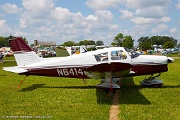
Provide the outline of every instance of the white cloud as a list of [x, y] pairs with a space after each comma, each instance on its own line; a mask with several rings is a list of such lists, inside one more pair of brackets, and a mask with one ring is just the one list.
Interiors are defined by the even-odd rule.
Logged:
[[24, 32], [19, 30], [15, 30], [13, 33], [13, 36], [17, 36], [24, 37], [28, 35], [29, 33]]
[[24, 10], [22, 13], [20, 18], [19, 19], [19, 28], [21, 29], [25, 28], [27, 29], [31, 28], [31, 30], [34, 26], [34, 29], [39, 26], [47, 25], [49, 22], [50, 20], [50, 24], [52, 22], [51, 17], [51, 12], [54, 8], [54, 5], [53, 0], [40, 0], [36, 1], [32, 0], [23, 0], [22, 3]]
[[180, 0], [176, 0], [179, 2], [176, 4], [176, 8], [179, 9], [180, 9]]
[[177, 30], [177, 28], [172, 28], [171, 30], [170, 28], [170, 33], [175, 33]]
[[111, 7], [115, 7], [123, 1], [124, 0], [104, 0], [106, 1], [102, 0], [87, 0], [86, 5], [91, 8], [96, 9], [105, 9]]
[[150, 24], [157, 21], [155, 20], [157, 19], [149, 18], [141, 17], [137, 17], [130, 20], [136, 24]]
[[20, 28], [26, 28], [27, 27], [26, 20], [22, 18], [19, 20], [20, 26]]
[[97, 21], [97, 17], [96, 17], [93, 15], [88, 15], [87, 18], [89, 20]]
[[60, 7], [55, 8], [54, 11], [53, 9], [51, 13], [52, 17], [56, 19], [60, 22], [64, 23], [68, 23], [72, 21], [72, 15], [73, 15], [68, 9]]
[[159, 24], [156, 28], [152, 29], [152, 31], [150, 32], [155, 33], [160, 33], [167, 30], [168, 28], [168, 26], [164, 24]]
[[110, 25], [110, 29], [113, 30], [117, 30], [119, 27], [119, 25], [115, 24], [114, 25]]
[[[7, 34], [5, 35], [9, 34], [10, 35], [12, 31], [11, 30], [9, 26], [7, 25], [6, 20], [1, 19], [0, 22], [0, 27], [1, 33], [0, 31], [0, 36], [4, 36], [2, 35]], [[7, 29], [4, 29], [5, 28]]]
[[10, 13], [18, 13], [22, 11], [22, 8], [17, 8], [19, 7], [15, 4], [5, 3], [7, 4], [2, 5], [1, 7], [5, 12]]
[[154, 18], [158, 18], [162, 17], [166, 15], [165, 8], [166, 7], [158, 6], [153, 6], [145, 8], [142, 9], [138, 9], [138, 12], [136, 12], [137, 14], [136, 15], [141, 17]]
[[[0, 34], [4, 35], [4, 33], [11, 35], [25, 36], [29, 40], [37, 39], [40, 40], [55, 41], [60, 44], [66, 41], [71, 40], [77, 42], [84, 39], [102, 40], [106, 44], [110, 44], [113, 40], [114, 36], [116, 36], [119, 32], [123, 32], [124, 35], [130, 35], [137, 39], [144, 35], [151, 36], [152, 34], [156, 34], [164, 32], [171, 35], [179, 32], [178, 28], [174, 30], [174, 28], [171, 29], [166, 26], [172, 23], [168, 21], [174, 20], [174, 17], [170, 18], [169, 13], [172, 17], [174, 13], [170, 13], [172, 11], [168, 8], [171, 0], [152, 0], [148, 1], [140, 0], [105, 0], [107, 1], [99, 0], [87, 0], [85, 7], [83, 3], [78, 3], [72, 6], [65, 3], [61, 4], [62, 0], [36, 0], [38, 1], [30, 0], [22, 0], [22, 4], [23, 8], [18, 10], [22, 13], [17, 15], [15, 20], [11, 21], [2, 21], [1, 19], [6, 19], [6, 16], [12, 20], [9, 14], [0, 13], [0, 29], [1, 28], [7, 27], [7, 30], [1, 30]], [[80, 5], [83, 7], [76, 7]], [[166, 25], [162, 23], [168, 23]], [[152, 29], [155, 25], [156, 27]], [[118, 19], [123, 18], [120, 20]], [[178, 34], [175, 35], [178, 36]]]
[[126, 5], [128, 8], [135, 9], [142, 9], [154, 6], [167, 6], [171, 0], [126, 0]]
[[163, 22], [167, 22], [171, 21], [171, 18], [166, 16], [166, 17], [161, 18], [162, 23]]
[[98, 21], [103, 22], [109, 22], [113, 19], [113, 15], [110, 11], [106, 10], [99, 10], [95, 11], [95, 13], [96, 17], [97, 15]]
[[120, 11], [122, 14], [121, 18], [125, 19], [126, 18], [132, 18], [133, 17], [133, 13], [128, 11], [129, 10], [122, 10]]
[[27, 10], [34, 11], [42, 10], [46, 10], [44, 11], [51, 9], [53, 6], [54, 8], [54, 5], [53, 0], [35, 0], [37, 1], [33, 0], [23, 0], [22, 5], [23, 3], [23, 7]]
[[2, 29], [6, 24], [6, 20], [0, 20], [0, 28]]
[[156, 24], [162, 22], [167, 22], [171, 21], [171, 18], [167, 16], [168, 5], [170, 2], [170, 0], [152, 0], [148, 1], [140, 0], [127, 0], [125, 4], [126, 4], [126, 6], [132, 10], [134, 10], [134, 13], [130, 14], [131, 18], [132, 18], [131, 21], [136, 24]]
[[23, 7], [28, 11], [25, 11], [29, 13], [27, 14], [32, 14], [30, 15], [34, 18], [44, 18], [49, 16], [50, 12], [54, 7], [54, 5], [53, 0], [35, 0], [37, 1], [33, 0], [23, 0], [22, 3]]

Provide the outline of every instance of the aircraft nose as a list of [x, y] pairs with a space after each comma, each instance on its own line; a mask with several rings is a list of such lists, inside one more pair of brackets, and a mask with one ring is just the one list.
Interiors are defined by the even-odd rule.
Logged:
[[175, 61], [173, 58], [169, 57], [167, 57], [168, 59], [168, 63], [171, 63]]

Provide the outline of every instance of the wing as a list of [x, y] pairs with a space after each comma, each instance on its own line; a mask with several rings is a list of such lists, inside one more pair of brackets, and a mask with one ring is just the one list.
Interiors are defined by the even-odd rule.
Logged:
[[106, 76], [105, 72], [106, 74], [106, 72], [110, 72], [112, 77], [118, 77], [125, 76], [129, 75], [131, 67], [132, 67], [132, 65], [128, 63], [112, 62], [110, 63], [103, 63], [92, 66], [85, 69], [85, 74], [89, 77], [95, 79], [104, 79]]

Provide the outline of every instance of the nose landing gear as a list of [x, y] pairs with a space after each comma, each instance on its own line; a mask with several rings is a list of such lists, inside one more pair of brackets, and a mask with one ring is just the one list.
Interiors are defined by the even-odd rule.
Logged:
[[148, 78], [146, 78], [142, 81], [140, 83], [142, 86], [147, 87], [151, 87], [160, 88], [163, 84], [163, 82], [156, 77], [158, 77], [162, 74], [159, 73], [157, 76], [153, 76], [153, 74]]

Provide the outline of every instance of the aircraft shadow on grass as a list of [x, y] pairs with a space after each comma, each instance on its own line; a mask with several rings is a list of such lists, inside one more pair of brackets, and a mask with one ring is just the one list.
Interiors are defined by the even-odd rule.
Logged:
[[[138, 104], [147, 105], [151, 104], [145, 97], [143, 94], [141, 94], [139, 90], [144, 88], [140, 85], [135, 85], [133, 79], [133, 77], [126, 77], [128, 78], [124, 78], [120, 83], [121, 89], [120, 87], [119, 100], [119, 104]], [[98, 97], [97, 102], [99, 102], [101, 104], [107, 104], [108, 101], [109, 103], [109, 99], [106, 97], [103, 98], [101, 94], [100, 93], [102, 92], [97, 92], [97, 99]], [[112, 103], [112, 99], [110, 103], [111, 105]]]
[[[150, 101], [147, 100], [143, 94], [141, 94], [139, 90], [144, 88], [143, 86], [139, 85], [135, 85], [133, 79], [133, 77], [128, 77], [121, 81], [121, 86], [119, 96], [119, 104], [138, 104], [147, 105], [151, 104]], [[109, 90], [106, 90], [98, 88], [95, 86], [46, 86], [46, 84], [34, 84], [31, 86], [27, 87], [20, 90], [18, 91], [22, 92], [26, 92], [35, 90], [39, 88], [55, 88], [72, 89], [96, 89], [97, 103], [100, 104], [107, 104], [111, 105], [112, 103], [113, 95], [111, 94], [109, 94]], [[168, 88], [180, 88], [180, 85], [176, 85], [178, 86], [163, 86], [159, 89]], [[150, 88], [153, 89], [157, 89], [155, 88]]]
[[34, 84], [31, 86], [27, 87], [20, 90], [18, 91], [25, 92], [32, 91], [37, 89], [40, 88], [58, 88], [71, 89], [94, 89], [97, 87], [95, 86], [44, 86], [47, 84]]

